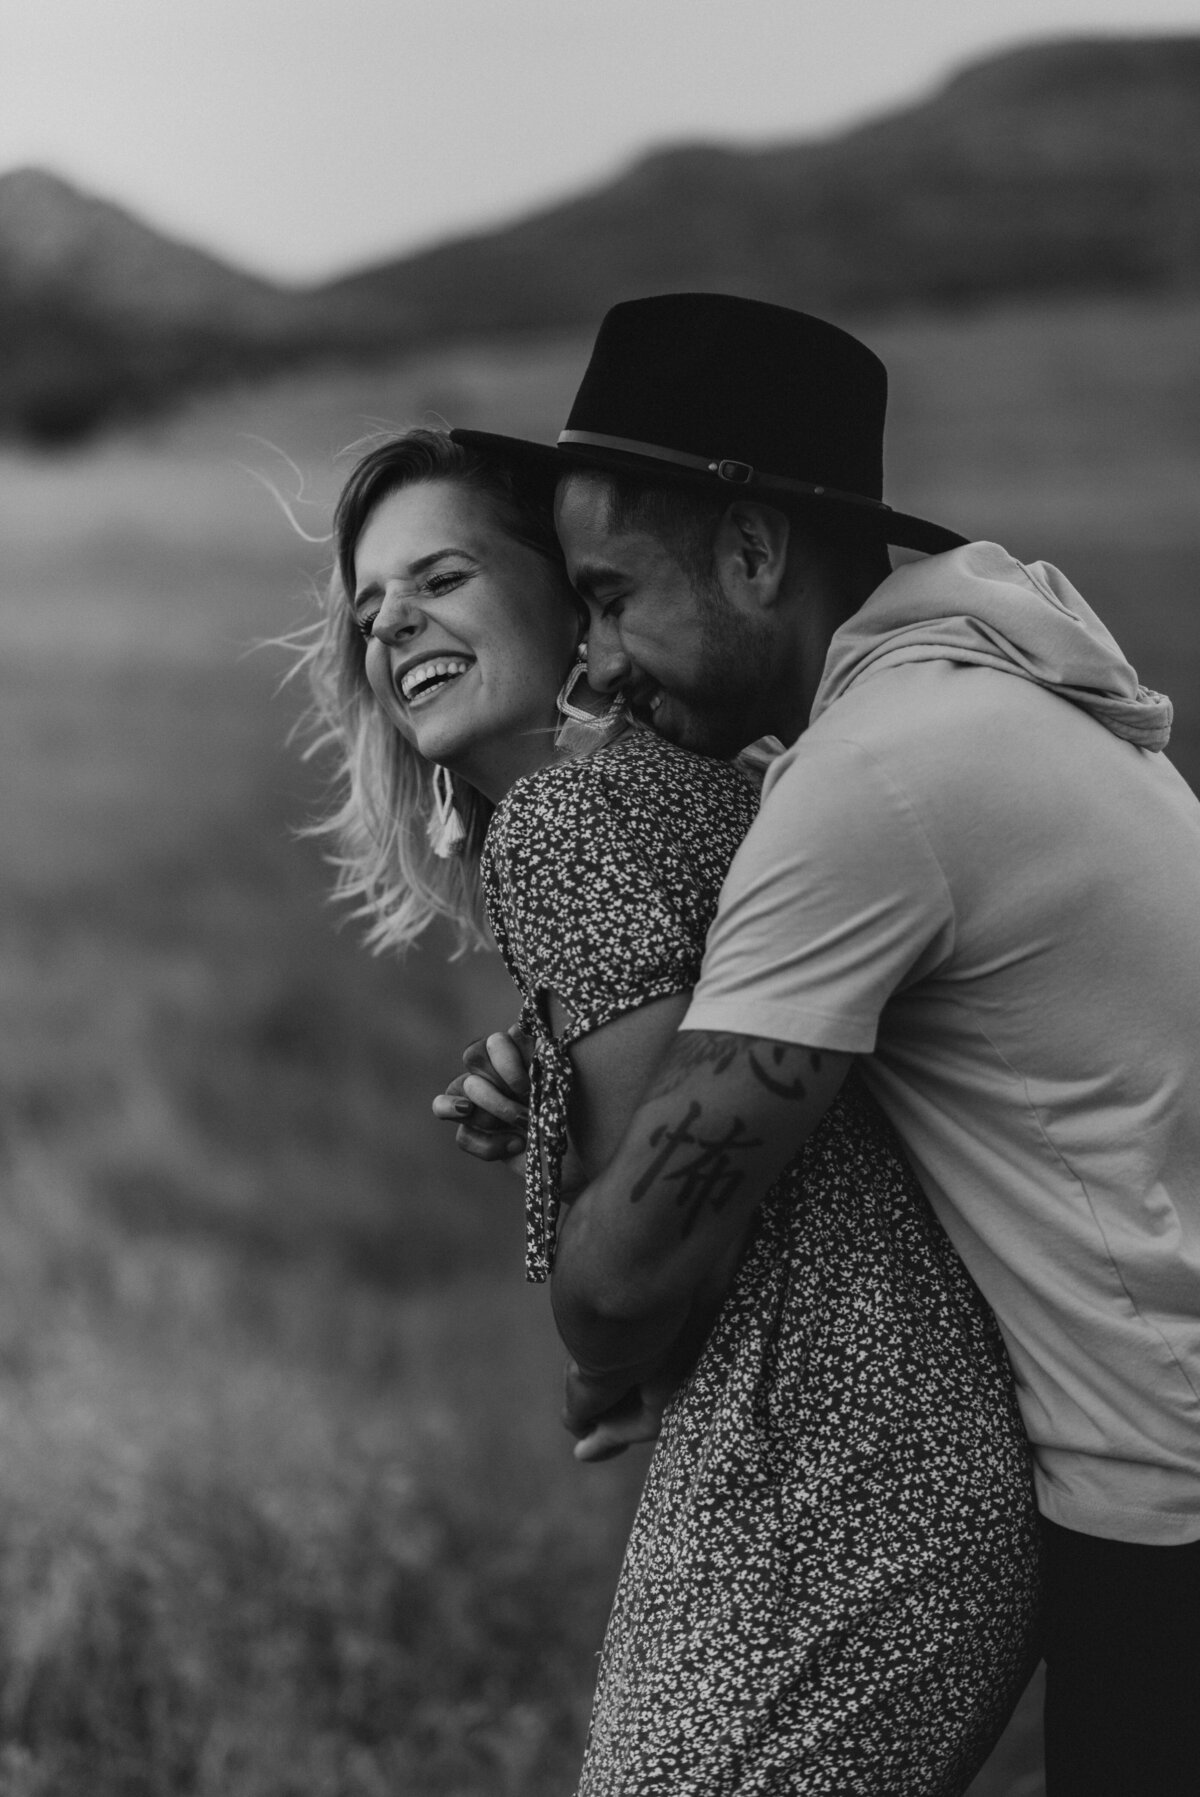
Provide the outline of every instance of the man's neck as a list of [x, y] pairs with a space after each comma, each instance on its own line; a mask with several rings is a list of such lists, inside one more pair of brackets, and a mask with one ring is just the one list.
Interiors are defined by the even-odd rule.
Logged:
[[781, 727], [771, 731], [787, 744], [794, 743], [807, 727], [834, 634], [867, 600], [890, 571], [873, 560], [851, 569], [833, 568], [813, 570], [790, 603], [790, 620], [794, 629], [791, 644], [784, 651], [784, 664], [789, 672], [785, 691], [780, 692], [777, 708]]

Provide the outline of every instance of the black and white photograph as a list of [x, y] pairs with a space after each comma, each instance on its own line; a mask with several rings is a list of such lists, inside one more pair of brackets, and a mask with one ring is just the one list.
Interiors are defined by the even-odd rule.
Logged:
[[1200, 1769], [1200, 13], [1185, 0], [73, 0], [0, 1], [0, 1797], [1198, 1797]]

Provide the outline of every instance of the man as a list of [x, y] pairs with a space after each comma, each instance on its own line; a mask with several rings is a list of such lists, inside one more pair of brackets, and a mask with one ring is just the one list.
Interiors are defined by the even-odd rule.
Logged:
[[[609, 1169], [570, 1206], [555, 1264], [554, 1309], [570, 1353], [567, 1425], [582, 1437], [667, 1355], [706, 1265], [730, 1242], [829, 1105], [853, 1057], [898, 1130], [945, 1227], [999, 1317], [1016, 1373], [1046, 1527], [1049, 1602], [1047, 1760], [1050, 1797], [1183, 1797], [1200, 1789], [1200, 947], [1200, 806], [1163, 756], [1171, 707], [1139, 684], [1107, 632], [1059, 573], [890, 510], [881, 503], [885, 371], [866, 347], [819, 319], [722, 295], [674, 295], [622, 305], [609, 314], [557, 451], [525, 447], [561, 469], [556, 514], [571, 577], [590, 610], [589, 679], [678, 742], [720, 756], [768, 734], [788, 746], [768, 773], [761, 811], [728, 877], [698, 988], [677, 1040]], [[887, 544], [931, 554], [891, 572]]]

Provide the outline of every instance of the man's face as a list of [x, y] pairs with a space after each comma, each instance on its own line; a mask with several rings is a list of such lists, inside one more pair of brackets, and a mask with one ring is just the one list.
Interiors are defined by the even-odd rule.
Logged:
[[643, 530], [612, 530], [607, 484], [601, 475], [571, 475], [559, 488], [556, 521], [570, 579], [589, 609], [588, 682], [600, 691], [623, 693], [636, 716], [679, 745], [717, 757], [730, 757], [761, 732], [753, 724], [754, 697], [759, 689], [766, 647], [761, 633], [728, 602], [714, 574], [703, 580], [681, 565], [671, 548]]

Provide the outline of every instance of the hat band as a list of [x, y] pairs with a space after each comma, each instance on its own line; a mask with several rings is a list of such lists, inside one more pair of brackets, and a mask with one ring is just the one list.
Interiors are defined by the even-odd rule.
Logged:
[[826, 485], [759, 473], [751, 464], [731, 458], [711, 459], [690, 455], [661, 446], [604, 434], [577, 430], [563, 430], [557, 440], [559, 447], [583, 446], [608, 449], [632, 454], [716, 475], [718, 479], [735, 486], [754, 485], [811, 496], [829, 497], [886, 512], [893, 509], [884, 502], [853, 492]]

